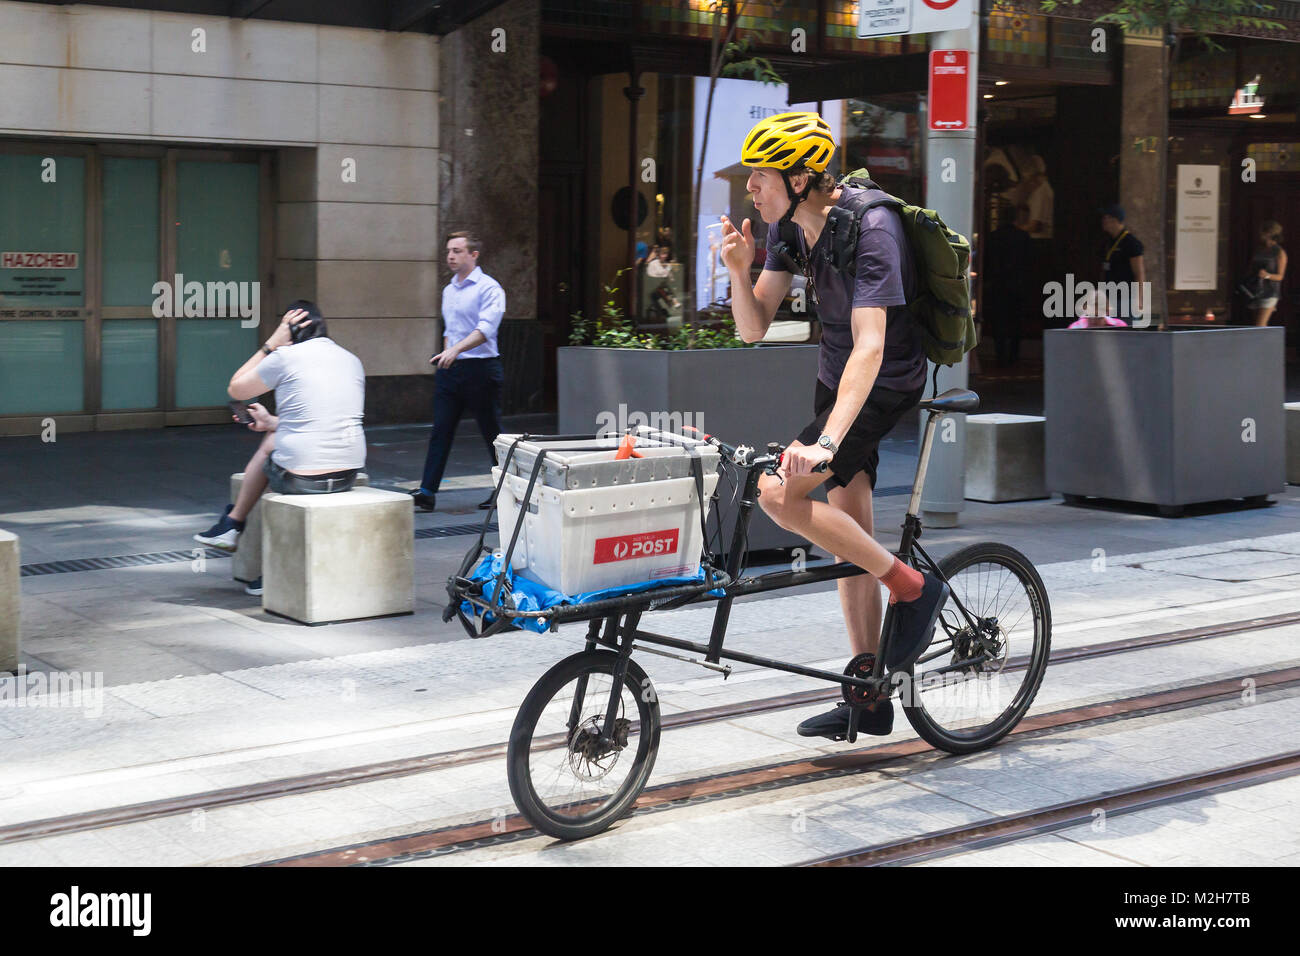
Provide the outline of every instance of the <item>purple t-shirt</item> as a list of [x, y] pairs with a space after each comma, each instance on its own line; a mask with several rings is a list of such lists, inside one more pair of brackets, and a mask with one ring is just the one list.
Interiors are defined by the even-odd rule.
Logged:
[[[917, 293], [917, 279], [913, 259], [899, 215], [892, 209], [880, 206], [868, 210], [860, 224], [855, 276], [835, 271], [830, 261], [829, 230], [824, 228], [811, 253], [811, 270], [818, 297], [816, 310], [823, 327], [819, 357], [819, 379], [830, 388], [837, 388], [853, 345], [851, 314], [855, 307], [881, 307], [886, 309], [885, 353], [874, 384], [905, 393], [924, 386], [926, 379], [926, 360], [913, 320], [906, 308], [906, 301]], [[779, 224], [769, 224], [765, 270], [786, 271], [783, 258], [772, 250], [779, 241]], [[848, 197], [866, 191], [844, 186], [837, 206], [846, 206]], [[800, 253], [806, 253], [806, 241], [802, 228], [795, 228]]]

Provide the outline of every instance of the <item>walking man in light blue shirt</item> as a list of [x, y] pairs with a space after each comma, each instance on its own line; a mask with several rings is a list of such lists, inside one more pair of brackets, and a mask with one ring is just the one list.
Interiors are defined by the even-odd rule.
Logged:
[[[420, 489], [412, 493], [415, 506], [422, 511], [432, 511], [459, 420], [466, 411], [474, 416], [495, 464], [493, 443], [500, 432], [500, 402], [503, 374], [496, 338], [506, 305], [503, 287], [477, 267], [482, 245], [475, 235], [462, 231], [449, 234], [446, 246], [447, 264], [454, 274], [450, 283], [443, 289], [442, 306], [444, 329], [443, 350], [431, 357], [430, 364], [436, 365], [433, 428]], [[491, 508], [491, 497], [478, 507]]]

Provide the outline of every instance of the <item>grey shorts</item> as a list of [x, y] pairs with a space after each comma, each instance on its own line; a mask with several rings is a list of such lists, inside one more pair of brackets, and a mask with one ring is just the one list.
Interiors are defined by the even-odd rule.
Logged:
[[1278, 296], [1260, 300], [1255, 300], [1250, 303], [1250, 308], [1255, 309], [1266, 309], [1275, 307], [1278, 301]]
[[283, 494], [324, 494], [344, 492], [352, 489], [358, 470], [352, 469], [319, 475], [302, 476], [289, 472], [274, 462], [273, 458], [268, 456], [262, 468], [268, 479], [268, 488], [273, 492]]

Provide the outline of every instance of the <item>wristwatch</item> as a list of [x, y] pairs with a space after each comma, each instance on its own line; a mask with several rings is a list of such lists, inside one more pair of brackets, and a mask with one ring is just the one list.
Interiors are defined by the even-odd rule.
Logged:
[[834, 454], [838, 453], [839, 447], [831, 438], [829, 435], [823, 434], [818, 439], [818, 445], [829, 450]]
[[261, 347], [261, 351], [265, 353], [265, 354], [269, 356], [273, 353], [274, 349], [268, 348], [264, 343]]

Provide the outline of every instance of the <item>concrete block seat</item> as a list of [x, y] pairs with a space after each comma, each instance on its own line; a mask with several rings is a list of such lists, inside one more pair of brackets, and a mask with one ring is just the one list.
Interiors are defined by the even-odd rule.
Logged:
[[318, 495], [285, 495], [266, 493], [262, 499], [263, 609], [309, 625], [407, 613], [414, 611], [413, 567], [414, 563], [413, 509], [408, 495], [366, 487], [341, 493]]
[[1300, 402], [1285, 403], [1286, 437], [1286, 481], [1291, 484], [1300, 485]]
[[20, 557], [18, 536], [0, 529], [0, 672], [17, 670], [20, 656]]
[[1009, 502], [1049, 497], [1045, 477], [1045, 417], [993, 413], [967, 416], [965, 454], [965, 498], [972, 500], [990, 502]]
[[[262, 556], [261, 499], [254, 504], [245, 522], [245, 531], [239, 536], [238, 549], [232, 557], [232, 576], [234, 580], [245, 583], [250, 583], [262, 576]], [[244, 477], [244, 472], [231, 474], [230, 483], [230, 502], [237, 501]], [[368, 474], [359, 472], [353, 487], [368, 487]]]

